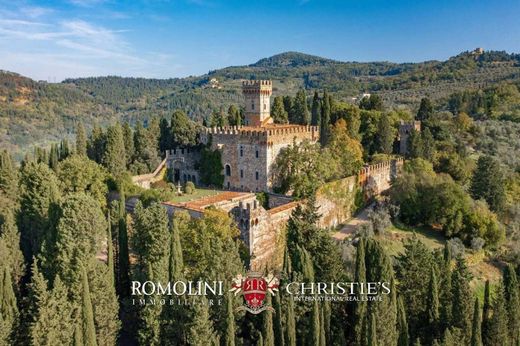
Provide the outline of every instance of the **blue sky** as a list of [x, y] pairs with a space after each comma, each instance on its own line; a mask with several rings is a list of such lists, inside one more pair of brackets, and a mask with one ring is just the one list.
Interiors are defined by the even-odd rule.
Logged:
[[68, 77], [111, 75], [164, 78], [203, 74], [210, 70], [228, 66], [250, 64], [262, 58], [286, 51], [297, 51], [345, 61], [377, 61], [412, 62], [446, 58], [477, 47], [520, 53], [520, 1], [461, 1], [455, 0], [403, 1], [359, 0], [355, 1], [301, 0], [228, 1], [208, 0], [144, 0], [130, 1], [96, 0], [42, 1], [0, 1], [0, 69], [14, 71], [35, 79], [58, 81]]

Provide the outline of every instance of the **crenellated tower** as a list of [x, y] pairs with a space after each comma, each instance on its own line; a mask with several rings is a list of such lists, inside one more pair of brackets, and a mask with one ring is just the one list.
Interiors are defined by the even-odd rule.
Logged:
[[242, 91], [245, 98], [245, 125], [257, 127], [273, 123], [273, 121], [270, 115], [270, 97], [272, 93], [272, 81], [268, 80], [251, 80], [242, 82]]

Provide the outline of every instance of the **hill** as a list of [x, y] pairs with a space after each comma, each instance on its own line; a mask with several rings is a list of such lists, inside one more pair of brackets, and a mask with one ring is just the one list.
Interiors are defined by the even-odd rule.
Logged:
[[488, 88], [501, 83], [512, 83], [517, 87], [520, 81], [520, 55], [503, 52], [474, 52], [462, 53], [445, 61], [430, 61], [418, 63], [363, 62], [343, 62], [295, 52], [281, 53], [246, 66], [234, 66], [212, 71], [202, 76], [168, 79], [125, 78], [113, 76], [70, 79], [54, 84], [38, 82], [11, 72], [0, 71], [0, 145], [21, 155], [35, 145], [41, 145], [62, 138], [71, 137], [76, 123], [80, 118], [89, 130], [96, 122], [102, 126], [117, 120], [132, 122], [170, 115], [174, 109], [182, 108], [193, 118], [200, 121], [219, 108], [241, 103], [240, 79], [273, 79], [275, 95], [294, 94], [299, 88], [305, 88], [310, 93], [315, 89], [326, 89], [348, 102], [363, 92], [379, 93], [388, 107], [403, 107], [415, 111], [421, 98], [426, 96], [438, 101], [439, 107], [447, 106], [449, 97], [454, 93]]

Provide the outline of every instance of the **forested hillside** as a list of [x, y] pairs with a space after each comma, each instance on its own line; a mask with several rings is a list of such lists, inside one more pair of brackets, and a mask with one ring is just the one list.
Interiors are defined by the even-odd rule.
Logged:
[[119, 118], [134, 125], [138, 120], [146, 123], [155, 117], [169, 117], [175, 109], [183, 109], [195, 120], [201, 121], [210, 117], [212, 113], [241, 103], [240, 79], [273, 79], [274, 95], [296, 94], [301, 88], [309, 93], [316, 89], [326, 89], [339, 99], [352, 102], [361, 94], [366, 92], [379, 94], [387, 106], [415, 112], [422, 97], [429, 97], [439, 110], [463, 111], [476, 118], [482, 119], [503, 117], [514, 121], [518, 120], [520, 95], [518, 88], [520, 81], [520, 54], [492, 52], [464, 52], [445, 61], [432, 61], [417, 63], [372, 62], [368, 63], [344, 62], [293, 52], [279, 54], [247, 66], [228, 67], [197, 77], [165, 79], [123, 78], [114, 76], [71, 79], [56, 84], [37, 82], [11, 72], [0, 72], [0, 146], [7, 148], [19, 158], [36, 145], [45, 145], [65, 137], [71, 137], [76, 123], [81, 119], [89, 132], [95, 124], [104, 126]]

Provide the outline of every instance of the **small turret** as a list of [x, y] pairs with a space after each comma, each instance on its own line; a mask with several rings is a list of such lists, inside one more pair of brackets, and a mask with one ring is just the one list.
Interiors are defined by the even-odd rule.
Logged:
[[272, 81], [268, 80], [251, 80], [249, 81], [243, 81], [242, 86], [242, 91], [245, 98], [245, 126], [262, 126], [274, 122], [270, 116], [270, 97], [272, 93]]

